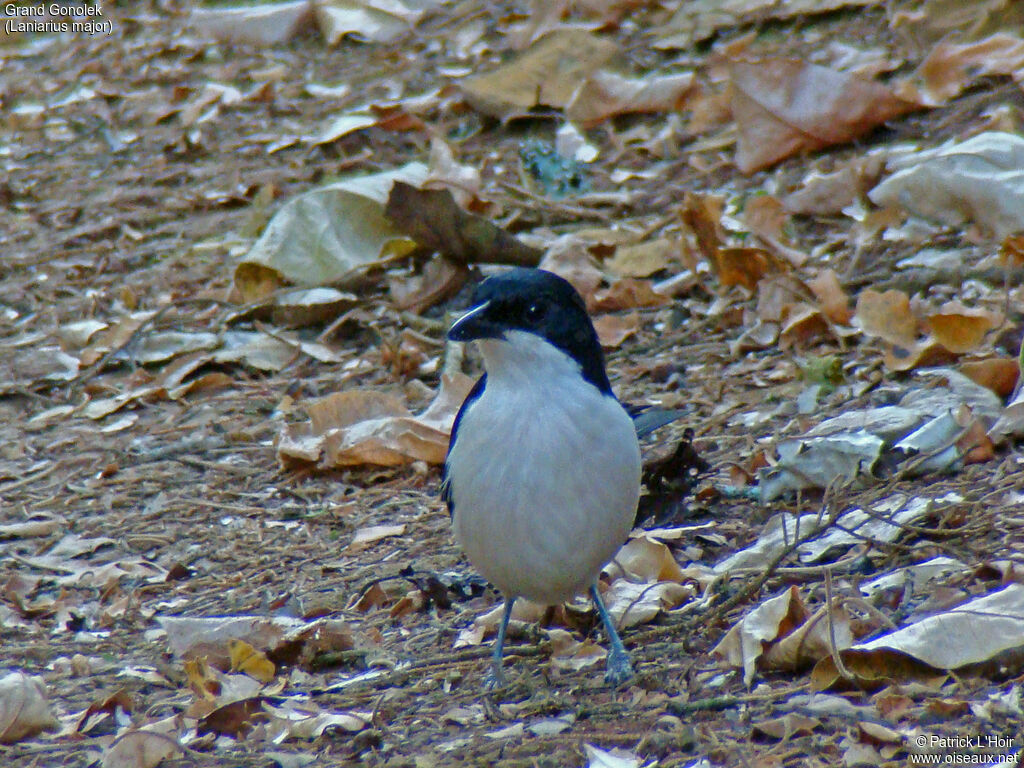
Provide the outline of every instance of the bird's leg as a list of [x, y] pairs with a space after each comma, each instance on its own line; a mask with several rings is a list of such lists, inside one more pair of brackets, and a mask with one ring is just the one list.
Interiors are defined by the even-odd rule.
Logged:
[[489, 690], [502, 687], [505, 683], [502, 670], [503, 648], [507, 629], [511, 616], [515, 597], [510, 597], [505, 599], [504, 608], [504, 613], [500, 624], [492, 657], [491, 668], [484, 680], [484, 689]]
[[629, 656], [617, 632], [612, 619], [602, 601], [596, 582], [590, 587], [590, 593], [609, 639], [610, 651], [607, 660], [605, 680], [613, 686], [617, 686], [630, 680], [634, 674]]

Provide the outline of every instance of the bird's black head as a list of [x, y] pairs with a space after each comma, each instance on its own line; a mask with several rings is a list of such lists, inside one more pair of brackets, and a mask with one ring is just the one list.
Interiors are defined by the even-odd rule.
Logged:
[[488, 278], [477, 286], [472, 299], [473, 308], [453, 325], [448, 334], [449, 339], [462, 342], [480, 339], [504, 339], [507, 331], [523, 331], [537, 335], [568, 355], [580, 365], [583, 378], [603, 392], [610, 393], [611, 388], [605, 369], [603, 352], [582, 298], [569, 282], [553, 273], [538, 269], [519, 268]]

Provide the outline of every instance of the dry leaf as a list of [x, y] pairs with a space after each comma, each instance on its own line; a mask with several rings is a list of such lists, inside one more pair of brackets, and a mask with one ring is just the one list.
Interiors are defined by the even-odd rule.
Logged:
[[794, 736], [810, 734], [822, 724], [820, 720], [796, 713], [789, 713], [782, 716], [755, 723], [751, 728], [751, 737], [763, 737], [783, 741], [790, 739]]
[[45, 687], [41, 678], [29, 676], [22, 672], [10, 672], [0, 679], [0, 744], [12, 744], [35, 735], [56, 725], [57, 721], [52, 714], [46, 698]]
[[389, 275], [388, 282], [392, 300], [399, 309], [411, 311], [418, 314], [424, 310], [455, 295], [464, 284], [469, 274], [465, 266], [458, 264], [443, 256], [438, 256], [426, 262], [420, 274], [402, 277], [395, 275]]
[[594, 319], [593, 323], [599, 339], [602, 346], [607, 349], [617, 348], [628, 338], [640, 330], [640, 317], [636, 312], [625, 315], [614, 315], [610, 314], [602, 315]]
[[[309, 287], [333, 284], [353, 279], [370, 265], [387, 259], [393, 248], [403, 253], [409, 246], [400, 244], [404, 239], [385, 216], [384, 207], [393, 184], [398, 181], [418, 186], [427, 176], [427, 167], [418, 163], [409, 163], [401, 168], [345, 179], [298, 196], [287, 203], [276, 213], [261, 236], [235, 270], [235, 284], [247, 302], [266, 298], [263, 292], [276, 283], [288, 282]], [[269, 280], [267, 270], [274, 276]]]
[[176, 715], [123, 731], [113, 740], [103, 753], [100, 762], [101, 768], [155, 768], [164, 760], [177, 752], [184, 751], [173, 735], [181, 726], [181, 717]]
[[313, 4], [318, 25], [328, 45], [335, 45], [348, 35], [363, 41], [386, 43], [409, 31], [421, 17], [434, 3], [427, 0], [421, 0], [412, 5], [399, 0], [325, 0]]
[[730, 665], [744, 669], [744, 683], [749, 686], [752, 681], [758, 663], [767, 647], [787, 635], [806, 621], [808, 615], [807, 610], [797, 588], [793, 586], [784, 592], [766, 601], [745, 615], [738, 623], [734, 625], [712, 651]]
[[[627, 573], [646, 583], [665, 581], [684, 582], [684, 577], [681, 568], [674, 558], [670, 549], [663, 542], [647, 535], [639, 537], [632, 538], [617, 552], [612, 564], [619, 566]], [[605, 570], [608, 571], [613, 565], [608, 565]]]
[[906, 349], [914, 348], [918, 337], [918, 321], [911, 311], [909, 297], [900, 290], [889, 290], [882, 294], [870, 289], [865, 289], [858, 295], [854, 323], [867, 335], [881, 338], [899, 347]]
[[[883, 682], [944, 677], [940, 670], [955, 670], [983, 664], [1024, 648], [1024, 585], [1012, 584], [1000, 590], [975, 599], [944, 612], [926, 617], [915, 623], [841, 652], [842, 660], [860, 684], [876, 688]], [[827, 657], [817, 664], [811, 675], [812, 688], [823, 690], [839, 682], [841, 678], [831, 658]]]
[[277, 448], [281, 462], [319, 462], [324, 468], [367, 464], [393, 466], [421, 460], [436, 464], [442, 463], [447, 452], [449, 433], [457, 411], [474, 382], [466, 375], [443, 376], [440, 388], [431, 405], [420, 415], [411, 414], [403, 402], [396, 397], [372, 390], [355, 390], [337, 393], [304, 404], [311, 421], [284, 425]]
[[921, 151], [890, 161], [890, 168], [897, 171], [869, 191], [870, 200], [879, 206], [904, 210], [923, 219], [950, 227], [977, 226], [1000, 241], [1024, 229], [1024, 138], [1008, 133], [988, 131], [961, 142], [952, 142], [934, 149]]
[[604, 65], [617, 52], [617, 46], [612, 42], [579, 29], [559, 29], [544, 36], [522, 53], [493, 71], [462, 80], [461, 87], [471, 105], [479, 111], [505, 121], [513, 117], [528, 114], [534, 107], [541, 106], [564, 108], [571, 102], [578, 89], [592, 73]]
[[450, 190], [418, 189], [413, 185], [397, 182], [392, 188], [388, 197], [385, 215], [397, 230], [412, 238], [421, 246], [441, 253], [459, 264], [492, 263], [536, 266], [541, 256], [540, 251], [526, 245], [487, 219], [467, 212], [457, 205]]
[[646, 278], [677, 264], [680, 245], [672, 239], [661, 238], [634, 244], [622, 244], [617, 246], [613, 257], [605, 261], [605, 267], [619, 277]]
[[231, 670], [245, 674], [263, 683], [268, 683], [274, 680], [276, 669], [274, 663], [269, 660], [263, 652], [258, 650], [245, 641], [234, 638], [229, 638], [228, 643]]
[[849, 307], [849, 298], [843, 288], [835, 271], [830, 268], [826, 268], [810, 279], [806, 280], [806, 284], [811, 290], [819, 302], [822, 313], [833, 322], [843, 325], [849, 324], [853, 315]]
[[824, 174], [813, 170], [801, 182], [799, 187], [781, 200], [784, 207], [792, 213], [819, 215], [837, 215], [856, 202], [876, 183], [884, 166], [884, 161], [881, 156], [876, 155], [855, 160], [844, 165], [834, 172]]
[[737, 61], [731, 67], [731, 89], [732, 109], [740, 133], [736, 163], [741, 172], [750, 174], [798, 152], [816, 150], [831, 145], [847, 143], [884, 122], [914, 109], [916, 105], [899, 99], [883, 84], [795, 59], [770, 58], [753, 61]]
[[948, 350], [955, 353], [975, 352], [981, 345], [987, 332], [998, 326], [1002, 319], [985, 310], [970, 310], [952, 303], [943, 307], [942, 311], [929, 315], [925, 320], [925, 325], [937, 341]]
[[684, 73], [664, 75], [648, 75], [642, 78], [631, 78], [610, 71], [600, 70], [589, 75], [566, 107], [566, 115], [572, 121], [586, 128], [599, 123], [609, 117], [621, 114], [668, 112], [679, 110], [683, 106], [694, 81], [693, 73]]
[[373, 543], [385, 538], [403, 535], [406, 529], [405, 524], [387, 524], [364, 527], [357, 529], [347, 549], [352, 550], [358, 550], [366, 547], [366, 545]]
[[664, 295], [656, 293], [649, 281], [623, 278], [612, 283], [608, 288], [594, 292], [592, 310], [607, 312], [638, 308], [657, 307], [670, 303], [670, 299]]
[[764, 666], [770, 669], [797, 671], [810, 666], [831, 653], [832, 645], [831, 632], [834, 632], [836, 650], [842, 650], [853, 645], [853, 636], [849, 617], [843, 607], [832, 608], [832, 630], [829, 629], [828, 608], [823, 606], [794, 631], [767, 649], [763, 658]]
[[1007, 398], [1013, 393], [1019, 378], [1020, 370], [1018, 362], [1012, 358], [994, 357], [982, 360], [964, 362], [959, 367], [959, 371], [975, 382], [993, 391], [1001, 398]]
[[313, 22], [313, 9], [309, 0], [295, 0], [291, 2], [260, 4], [238, 7], [200, 7], [193, 9], [188, 24], [195, 29], [225, 40], [271, 45], [287, 42]]
[[947, 41], [938, 42], [910, 78], [897, 86], [897, 93], [902, 98], [930, 106], [938, 106], [951, 100], [980, 78], [995, 75], [1011, 75], [1019, 83], [1024, 77], [1024, 40], [1011, 34], [999, 33], [981, 40], [960, 44]]

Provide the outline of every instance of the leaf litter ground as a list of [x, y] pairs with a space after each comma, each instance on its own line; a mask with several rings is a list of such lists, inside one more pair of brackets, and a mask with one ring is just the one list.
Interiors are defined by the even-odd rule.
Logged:
[[[171, 654], [156, 619], [175, 616], [339, 616], [367, 644], [320, 656], [266, 704], [309, 693], [323, 712], [367, 712], [368, 725], [289, 739], [202, 737], [161, 765], [298, 765], [313, 755], [317, 765], [584, 765], [587, 744], [680, 766], [704, 756], [714, 764], [825, 765], [856, 754], [867, 764], [906, 758], [896, 729], [925, 721], [943, 736], [1009, 732], [1011, 716], [992, 704], [1020, 684], [1020, 667], [975, 671], [935, 685], [916, 680], [811, 706], [807, 670], [760, 669], [752, 689], [710, 654], [729, 629], [766, 598], [800, 586], [816, 610], [824, 603], [823, 566], [786, 560], [764, 580], [753, 574], [730, 582], [708, 609], [665, 615], [625, 633], [639, 670], [637, 685], [615, 692], [603, 685], [599, 665], [559, 670], [548, 664], [552, 639], [530, 625], [513, 633], [508, 690], [495, 702], [479, 695], [488, 645], [452, 650], [457, 636], [497, 600], [492, 593], [437, 606], [430, 592], [386, 582], [386, 607], [363, 610], [353, 604], [380, 580], [403, 571], [470, 573], [450, 537], [435, 467], [357, 468], [326, 473], [280, 468], [273, 445], [295, 402], [355, 385], [425, 397], [412, 383], [420, 357], [404, 361], [400, 335], [407, 324], [374, 281], [360, 287], [372, 318], [342, 327], [331, 341], [341, 361], [324, 364], [296, 352], [282, 369], [265, 373], [245, 365], [203, 367], [229, 376], [173, 399], [154, 390], [98, 421], [70, 414], [74, 407], [152, 384], [153, 370], [100, 356], [73, 381], [38, 383], [54, 373], [47, 339], [84, 317], [115, 325], [125, 313], [176, 304], [160, 326], [192, 333], [218, 329], [235, 259], [265, 224], [269, 208], [339, 174], [399, 166], [428, 152], [424, 135], [373, 129], [318, 147], [288, 137], [314, 136], [337, 112], [336, 100], [299, 97], [302, 82], [346, 83], [366, 101], [435, 88], [433, 68], [446, 62], [436, 41], [478, 18], [492, 29], [510, 23], [512, 8], [469, 4], [432, 18], [390, 44], [324, 46], [312, 35], [280, 47], [231, 46], [183, 29], [184, 15], [151, 6], [123, 13], [111, 39], [77, 37], [37, 53], [33, 39], [14, 40], [2, 76], [7, 101], [68, 101], [37, 122], [31, 111], [12, 114], [7, 130], [9, 173], [0, 193], [12, 213], [4, 224], [3, 304], [12, 323], [4, 354], [6, 395], [0, 401], [3, 525], [35, 524], [4, 531], [2, 668], [41, 676], [65, 735], [25, 739], [5, 749], [8, 765], [92, 765], [129, 719], [141, 724], [187, 710], [203, 677]], [[609, 355], [617, 389], [629, 401], [668, 392], [665, 402], [692, 408], [681, 424], [661, 432], [648, 451], [665, 453], [690, 426], [699, 454], [721, 478], [752, 469], [763, 436], [799, 435], [804, 425], [779, 403], [795, 397], [793, 351], [772, 346], [737, 357], [732, 344], [749, 323], [752, 302], [737, 302], [728, 313], [688, 314], [654, 331], [663, 309], [640, 309], [640, 326]], [[871, 566], [879, 574], [944, 555], [967, 566], [968, 574], [937, 589], [935, 611], [1019, 578], [996, 565], [1022, 550], [1021, 464], [1006, 448], [952, 476], [898, 477], [861, 491], [832, 489], [834, 508], [864, 507], [894, 494], [933, 499], [955, 494], [960, 502], [905, 525], [896, 539], [875, 544]], [[635, 220], [649, 224], [681, 204], [684, 190], [758, 192], [767, 176], [741, 177], [722, 153], [705, 150], [693, 164], [686, 147], [668, 146], [659, 177], [645, 180], [629, 202], [597, 208], [537, 199], [512, 172], [524, 140], [547, 132], [548, 123], [481, 124], [459, 147], [459, 162], [506, 169], [504, 210], [517, 229]], [[756, 542], [771, 514], [821, 509], [820, 495], [768, 505], [711, 491], [662, 511], [667, 525], [715, 524], [676, 559], [713, 563]], [[975, 127], [993, 107], [1021, 108], [1022, 94], [1010, 83], [988, 81], [942, 108], [905, 117], [869, 139], [871, 147], [919, 136], [935, 145]], [[776, 53], [807, 57], [827, 38], [894, 46], [881, 8], [767, 24]], [[860, 250], [843, 288], [931, 290], [954, 298], [958, 279], [895, 275], [893, 265], [918, 247], [875, 240]], [[846, 375], [882, 381], [880, 349], [830, 344]], [[206, 83], [247, 83], [247, 76], [276, 88], [225, 107], [197, 100]], [[638, 69], [665, 63], [628, 24], [614, 37]], [[808, 218], [790, 239], [809, 252], [835, 238], [836, 225]], [[816, 421], [869, 403], [847, 391], [817, 402]], [[648, 151], [625, 145], [616, 166], [641, 172], [652, 161]], [[99, 72], [104, 86], [99, 98], [71, 99], [79, 82]], [[777, 178], [800, 180], [811, 160], [801, 156], [782, 162]], [[628, 118], [618, 129], [655, 132], [664, 115]], [[430, 314], [417, 331], [437, 340], [444, 319]], [[885, 610], [897, 624], [916, 606], [895, 602]], [[978, 250], [953, 233], [929, 244]], [[1003, 302], [1001, 273], [971, 276], [993, 281], [993, 302]], [[605, 157], [613, 155], [613, 134], [594, 133]], [[369, 670], [380, 674], [347, 687], [338, 684]], [[405, 609], [389, 610], [409, 591]]]

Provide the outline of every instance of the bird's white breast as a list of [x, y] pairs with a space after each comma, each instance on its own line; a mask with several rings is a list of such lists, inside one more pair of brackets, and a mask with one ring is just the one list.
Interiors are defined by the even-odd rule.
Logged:
[[480, 573], [508, 596], [522, 596], [540, 603], [555, 604], [584, 591], [625, 540], [633, 522], [639, 495], [641, 468], [639, 448], [632, 420], [613, 396], [605, 395], [581, 377], [579, 367], [570, 357], [533, 334], [512, 331], [505, 340], [481, 341], [488, 376], [483, 395], [465, 411], [449, 460], [449, 476], [454, 504], [455, 537]]

